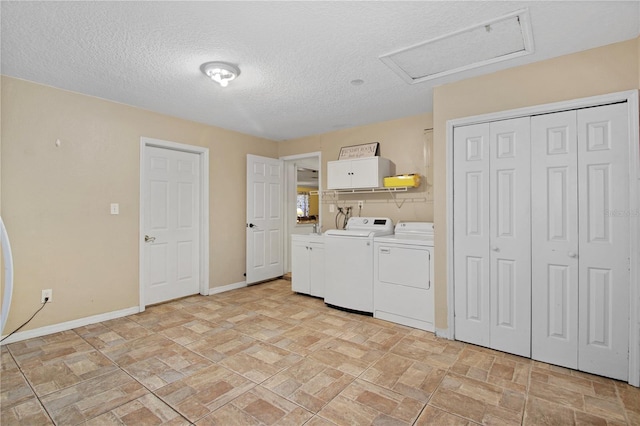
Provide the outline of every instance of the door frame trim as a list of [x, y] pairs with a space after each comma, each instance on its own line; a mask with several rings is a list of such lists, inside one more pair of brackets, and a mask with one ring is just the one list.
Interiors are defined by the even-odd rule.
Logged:
[[293, 235], [295, 230], [295, 225], [291, 220], [295, 221], [295, 215], [293, 215], [291, 208], [295, 208], [296, 198], [290, 198], [295, 192], [296, 179], [291, 174], [293, 166], [297, 160], [301, 160], [311, 158], [318, 158], [318, 194], [319, 212], [318, 223], [322, 225], [322, 153], [318, 151], [300, 154], [283, 156], [278, 159], [283, 160], [285, 174], [284, 185], [284, 214], [285, 222], [284, 245], [285, 251], [284, 256], [285, 262], [284, 264], [285, 272], [291, 272], [291, 235]]
[[631, 90], [602, 95], [491, 113], [447, 120], [446, 126], [446, 203], [447, 255], [447, 329], [438, 329], [438, 335], [453, 340], [455, 335], [454, 310], [454, 251], [453, 238], [454, 234], [453, 223], [453, 144], [454, 128], [457, 127], [494, 121], [597, 106], [620, 102], [627, 102], [629, 134], [629, 176], [630, 180], [629, 191], [630, 250], [629, 323], [629, 376], [628, 383], [636, 387], [640, 386], [640, 194], [640, 159], [638, 90]]
[[199, 291], [201, 295], [209, 296], [209, 169], [209, 149], [204, 147], [196, 146], [146, 137], [140, 137], [140, 177], [139, 220], [139, 308], [142, 313], [145, 309], [145, 292], [144, 288], [145, 278], [145, 271], [144, 228], [145, 206], [144, 199], [145, 195], [144, 182], [146, 177], [145, 162], [145, 148], [153, 147], [196, 154], [199, 156], [200, 170], [200, 239], [199, 250], [200, 264]]

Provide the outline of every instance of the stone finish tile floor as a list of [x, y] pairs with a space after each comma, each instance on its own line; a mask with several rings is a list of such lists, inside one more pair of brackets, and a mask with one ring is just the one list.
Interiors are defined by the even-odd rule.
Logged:
[[293, 293], [288, 280], [278, 280], [211, 296], [193, 296], [149, 307], [143, 313], [1, 346], [0, 415], [1, 425], [272, 425], [474, 425], [481, 424], [518, 425], [640, 425], [640, 390], [620, 382], [456, 341], [438, 338], [431, 333], [324, 306], [323, 300]]

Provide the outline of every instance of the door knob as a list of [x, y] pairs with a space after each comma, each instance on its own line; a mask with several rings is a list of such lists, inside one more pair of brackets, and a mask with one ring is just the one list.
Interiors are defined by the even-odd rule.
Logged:
[[575, 258], [577, 257], [577, 253], [572, 251], [570, 251], [566, 254], [571, 258]]
[[151, 237], [147, 235], [145, 235], [145, 242], [154, 242], [156, 238], [155, 237]]
[[497, 252], [499, 251], [499, 247], [495, 246], [492, 246], [491, 249], [492, 251]]

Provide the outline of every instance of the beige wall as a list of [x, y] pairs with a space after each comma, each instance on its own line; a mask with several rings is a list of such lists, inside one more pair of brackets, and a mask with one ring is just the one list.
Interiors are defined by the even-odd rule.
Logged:
[[446, 204], [446, 122], [451, 119], [597, 95], [640, 88], [639, 65], [640, 55], [637, 38], [628, 41], [544, 61], [438, 87], [434, 91], [434, 122], [435, 200], [436, 254], [435, 285], [436, 307], [436, 328], [443, 329], [447, 327], [447, 308], [446, 291], [447, 263]]
[[[10, 331], [31, 315], [39, 306], [41, 289], [53, 288], [53, 302], [28, 325], [25, 330], [137, 306], [139, 302], [138, 273], [140, 136], [206, 147], [210, 148], [210, 286], [215, 287], [244, 281], [245, 261], [245, 211], [246, 153], [277, 158], [277, 142], [270, 141], [155, 113], [99, 99], [2, 76], [1, 133], [2, 150], [1, 167], [2, 215], [11, 237], [15, 266], [15, 287], [11, 312], [5, 332]], [[109, 203], [120, 203], [120, 215], [109, 215]], [[60, 148], [55, 145], [57, 138], [62, 142]]]
[[406, 193], [398, 193], [396, 203], [389, 194], [371, 194], [341, 195], [337, 198], [323, 196], [321, 213], [323, 230], [335, 228], [335, 213], [329, 213], [329, 204], [333, 203], [340, 206], [353, 206], [357, 216], [357, 201], [361, 199], [365, 203], [360, 215], [367, 216], [390, 217], [395, 222], [400, 220], [421, 221], [433, 221], [433, 190], [432, 131], [433, 123], [431, 114], [423, 114], [414, 116], [287, 141], [279, 143], [279, 155], [283, 156], [314, 152], [322, 152], [322, 185], [326, 189], [326, 179], [327, 161], [337, 160], [341, 147], [373, 142], [380, 142], [380, 156], [387, 158], [396, 163], [396, 174], [417, 173], [423, 177], [421, 186]]

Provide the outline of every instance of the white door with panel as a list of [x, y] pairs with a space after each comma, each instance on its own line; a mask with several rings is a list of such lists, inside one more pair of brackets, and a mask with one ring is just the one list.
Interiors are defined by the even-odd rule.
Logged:
[[323, 236], [313, 235], [292, 235], [292, 268], [291, 272], [292, 290], [299, 293], [307, 294], [318, 297], [324, 297], [324, 279], [325, 269]]
[[483, 346], [490, 346], [490, 307], [489, 282], [490, 278], [489, 181], [489, 166], [490, 124], [484, 124], [456, 127], [454, 137], [454, 238], [455, 292], [454, 296], [455, 310], [455, 339]]
[[307, 294], [311, 294], [311, 284], [310, 269], [311, 263], [309, 249], [309, 242], [300, 238], [296, 234], [292, 238], [292, 260], [291, 273], [292, 291], [299, 293]]
[[533, 301], [536, 308], [533, 312], [533, 358], [584, 371], [624, 380], [628, 379], [629, 275], [630, 248], [629, 243], [629, 177], [627, 104], [615, 104], [540, 116], [532, 118], [533, 138], [532, 160], [535, 179], [532, 186], [532, 199], [540, 201], [541, 214], [537, 215], [532, 228], [534, 284]]
[[456, 128], [454, 139], [454, 206], [455, 284], [455, 331], [457, 339], [525, 356], [530, 356], [531, 304], [530, 199], [530, 138], [529, 117]]
[[530, 356], [531, 346], [531, 209], [530, 186], [531, 175], [530, 168], [530, 117], [509, 120], [499, 121], [491, 123], [490, 146], [490, 284], [491, 324], [490, 334], [493, 348], [523, 356]]
[[144, 300], [145, 304], [156, 303], [198, 293], [200, 285], [200, 171], [199, 154], [155, 147], [146, 147], [144, 151], [145, 162], [144, 201], [145, 267]]
[[252, 155], [247, 155], [247, 185], [246, 216], [246, 282], [250, 284], [282, 276], [284, 272], [284, 240], [283, 197], [284, 169], [282, 160]]
[[532, 358], [574, 369], [578, 368], [578, 179], [577, 133], [576, 110], [532, 117], [532, 170], [536, 175], [532, 181], [532, 198], [538, 212], [532, 219], [532, 300], [534, 308], [532, 312]]

